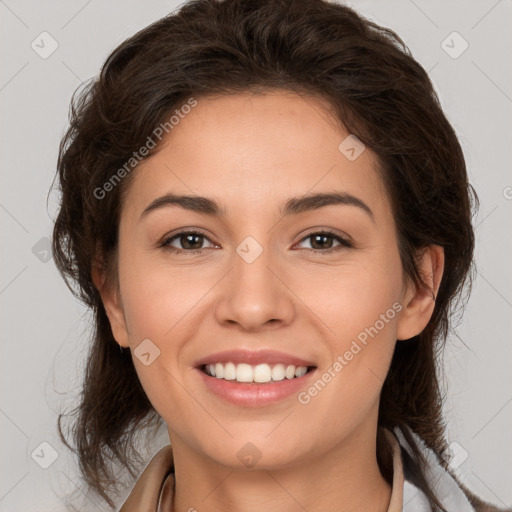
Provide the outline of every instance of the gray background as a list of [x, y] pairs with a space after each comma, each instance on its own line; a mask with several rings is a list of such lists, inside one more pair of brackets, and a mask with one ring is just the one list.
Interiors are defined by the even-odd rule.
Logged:
[[[177, 1], [32, 1], [0, 0], [2, 64], [0, 71], [1, 149], [0, 227], [3, 246], [0, 270], [0, 303], [2, 334], [0, 369], [0, 510], [12, 512], [25, 510], [52, 511], [65, 510], [63, 494], [74, 491], [79, 510], [97, 510], [91, 498], [83, 495], [74, 458], [58, 439], [55, 423], [59, 408], [73, 405], [82, 371], [89, 328], [87, 312], [73, 299], [54, 267], [48, 245], [56, 208], [56, 193], [52, 194], [47, 205], [47, 192], [54, 176], [59, 141], [65, 131], [71, 94], [82, 82], [97, 74], [108, 53], [128, 36], [176, 8]], [[512, 301], [511, 242], [512, 176], [510, 168], [512, 93], [510, 51], [512, 47], [512, 0], [452, 1], [400, 0], [391, 1], [363, 0], [349, 3], [366, 16], [397, 31], [432, 78], [446, 113], [459, 135], [466, 156], [471, 181], [480, 196], [481, 206], [476, 222], [478, 275], [463, 320], [451, 333], [446, 352], [446, 372], [448, 436], [454, 451], [453, 465], [469, 488], [498, 505], [512, 506], [512, 440], [512, 350], [511, 335]], [[46, 30], [59, 46], [47, 59], [39, 54], [52, 48], [50, 38], [39, 35]], [[168, 442], [165, 431], [155, 439], [153, 450]], [[465, 40], [470, 45], [460, 56]]]

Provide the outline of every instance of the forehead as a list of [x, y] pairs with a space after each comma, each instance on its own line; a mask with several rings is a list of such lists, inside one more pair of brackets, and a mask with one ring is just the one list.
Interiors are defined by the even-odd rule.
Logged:
[[139, 165], [127, 192], [123, 209], [140, 214], [149, 203], [157, 197], [170, 192], [182, 194], [214, 197], [227, 209], [243, 209], [245, 213], [256, 213], [263, 208], [267, 209], [275, 202], [279, 208], [286, 198], [317, 192], [344, 191], [361, 198], [378, 210], [386, 201], [383, 185], [377, 169], [377, 158], [366, 148], [356, 159], [350, 159], [341, 151], [354, 144], [351, 135], [331, 113], [329, 104], [323, 99], [282, 91], [263, 94], [238, 94], [197, 98], [197, 105], [181, 118], [163, 139], [162, 145], [156, 154]]

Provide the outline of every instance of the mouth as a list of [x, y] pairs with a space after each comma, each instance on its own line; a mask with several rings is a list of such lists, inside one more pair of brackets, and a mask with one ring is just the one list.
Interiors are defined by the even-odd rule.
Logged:
[[318, 367], [313, 360], [304, 359], [293, 354], [271, 349], [264, 349], [257, 351], [238, 348], [204, 356], [192, 365], [199, 379], [200, 385], [210, 396], [233, 405], [250, 408], [257, 407], [262, 407], [291, 399], [295, 395], [310, 384], [318, 373]]
[[264, 363], [253, 365], [246, 363], [240, 363], [229, 362], [225, 363], [218, 363], [204, 364], [197, 367], [201, 372], [210, 377], [221, 380], [244, 384], [269, 384], [283, 381], [300, 379], [306, 375], [314, 371], [317, 367], [313, 365], [307, 366], [303, 366], [279, 363], [275, 364], [270, 364]]
[[245, 408], [253, 408], [269, 406], [291, 399], [311, 384], [318, 373], [318, 368], [314, 366], [300, 366], [262, 363], [255, 365], [228, 362], [228, 363], [215, 363], [204, 364], [194, 368], [203, 386], [205, 391], [225, 403]]

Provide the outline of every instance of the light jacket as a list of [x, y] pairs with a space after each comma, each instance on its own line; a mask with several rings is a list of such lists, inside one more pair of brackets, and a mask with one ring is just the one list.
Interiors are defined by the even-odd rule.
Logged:
[[[174, 465], [171, 445], [166, 445], [155, 454], [138, 479], [118, 512], [171, 512], [174, 490]], [[427, 461], [426, 477], [430, 487], [435, 493], [441, 503], [448, 512], [492, 512], [501, 510], [494, 506], [484, 503], [466, 489], [462, 489], [452, 476], [440, 465], [433, 451], [428, 448], [418, 436], [411, 432]], [[405, 452], [411, 454], [411, 449], [399, 429], [395, 428], [393, 432], [386, 430], [386, 436], [391, 446], [393, 455], [393, 478], [391, 499], [387, 512], [432, 512], [425, 494], [408, 479], [407, 471], [404, 471], [404, 458]]]

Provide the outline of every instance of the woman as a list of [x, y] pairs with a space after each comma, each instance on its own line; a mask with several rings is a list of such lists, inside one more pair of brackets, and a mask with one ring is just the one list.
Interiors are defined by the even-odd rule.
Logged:
[[95, 332], [72, 436], [85, 481], [114, 508], [111, 490], [117, 483], [110, 461], [118, 462], [136, 476], [134, 443], [143, 427], [164, 422], [171, 442], [154, 456], [124, 499], [121, 511], [307, 510], [448, 511], [496, 510], [462, 487], [450, 473], [436, 363], [449, 328], [451, 310], [471, 277], [474, 244], [471, 197], [479, 201], [468, 181], [462, 149], [438, 102], [430, 80], [397, 35], [362, 18], [350, 8], [317, 0], [283, 1], [197, 0], [137, 33], [111, 53], [99, 76], [73, 105], [71, 125], [61, 144], [58, 166], [62, 200], [53, 239], [56, 264], [77, 294], [94, 311]]

